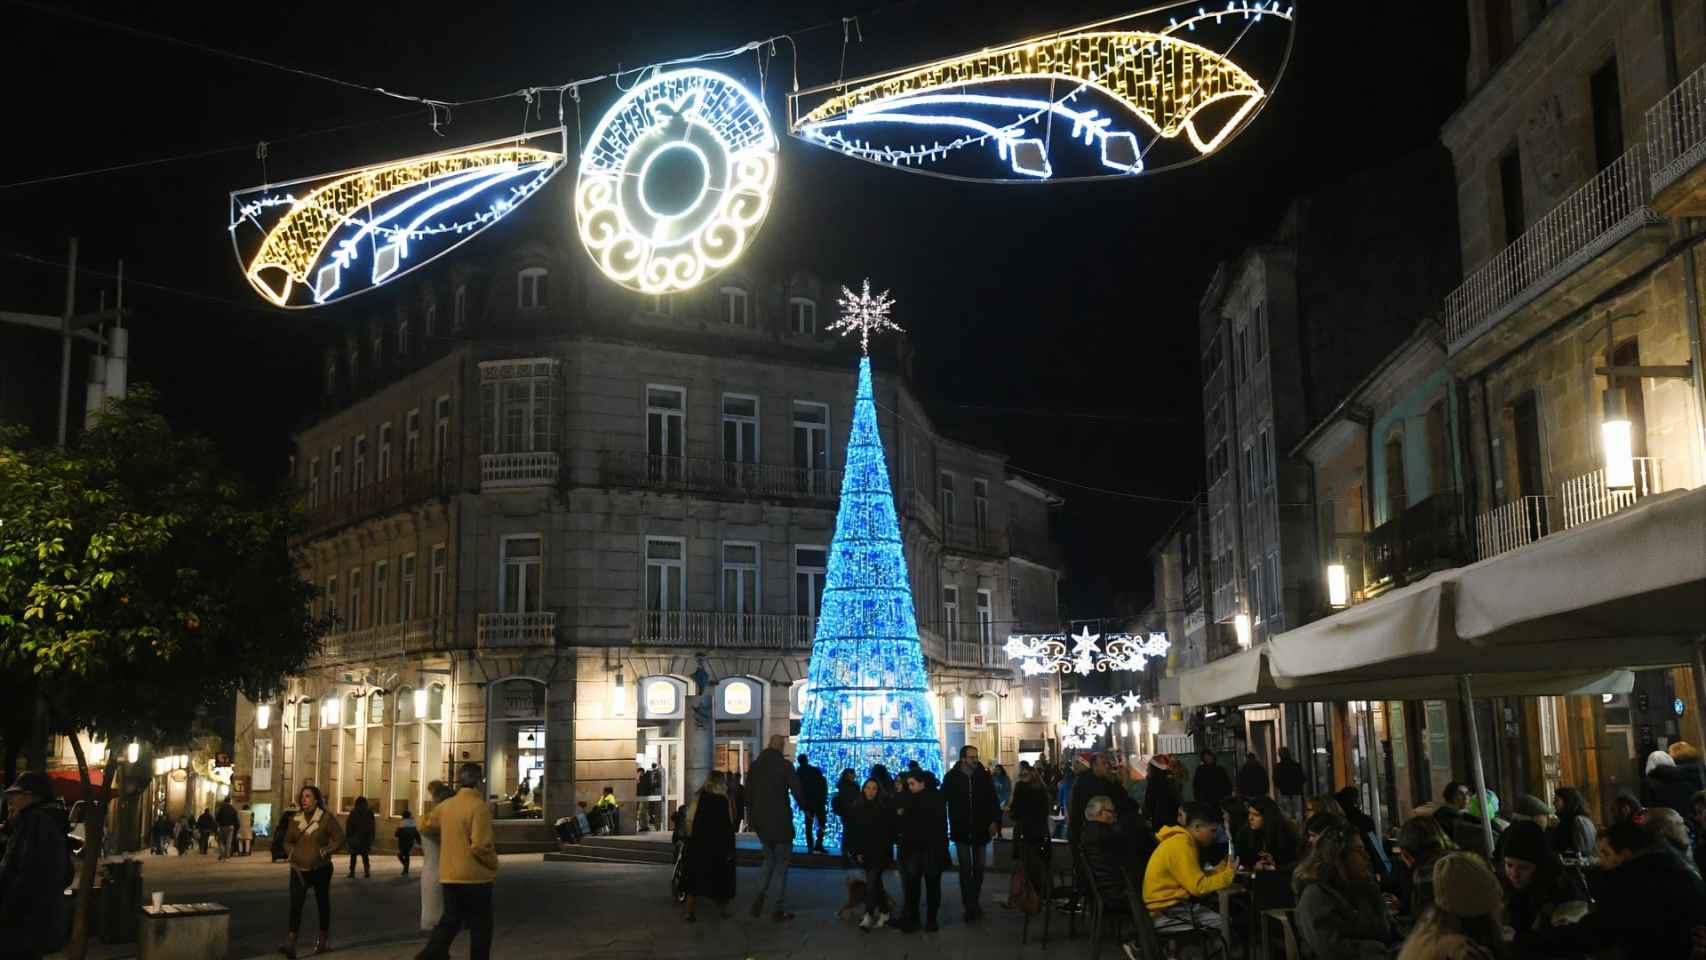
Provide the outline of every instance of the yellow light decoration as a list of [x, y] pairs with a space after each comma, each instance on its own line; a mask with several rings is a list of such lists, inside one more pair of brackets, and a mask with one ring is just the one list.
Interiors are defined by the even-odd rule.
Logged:
[[[230, 229], [246, 279], [267, 300], [280, 307], [317, 306], [374, 288], [439, 256], [514, 210], [565, 164], [564, 152], [524, 144], [547, 137], [560, 147], [561, 127], [533, 134], [359, 169], [233, 192]], [[261, 240], [247, 256], [239, 239], [246, 226], [261, 231]], [[366, 277], [351, 269], [364, 255], [372, 260]], [[313, 184], [299, 196], [295, 189]]]

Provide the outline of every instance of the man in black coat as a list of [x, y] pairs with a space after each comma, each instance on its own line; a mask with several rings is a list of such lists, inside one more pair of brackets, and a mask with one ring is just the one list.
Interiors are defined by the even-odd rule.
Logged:
[[921, 885], [926, 895], [928, 912], [924, 925], [926, 932], [937, 931], [941, 896], [941, 876], [947, 863], [947, 819], [945, 798], [927, 773], [909, 773], [905, 776], [906, 794], [895, 810], [905, 892], [905, 917], [899, 925], [901, 932], [911, 933], [919, 928], [919, 902]]
[[240, 820], [237, 810], [228, 798], [222, 800], [215, 812], [215, 820], [218, 834], [219, 860], [223, 861], [229, 858], [233, 851], [235, 837]]
[[[827, 780], [822, 770], [809, 762], [807, 754], [800, 754], [797, 759], [797, 773], [801, 786], [800, 802], [803, 815], [808, 851], [826, 852], [823, 844], [827, 818], [828, 786]], [[815, 836], [813, 831], [814, 823], [816, 827]]]
[[1246, 754], [1246, 762], [1239, 770], [1236, 781], [1238, 794], [1246, 800], [1268, 795], [1270, 782], [1268, 772], [1252, 751]]
[[10, 838], [0, 863], [0, 954], [19, 960], [37, 960], [63, 946], [62, 893], [72, 875], [67, 833], [69, 829], [64, 811], [51, 801], [52, 792], [48, 778], [39, 772], [24, 771], [4, 793]]
[[1123, 792], [1115, 781], [1104, 754], [1094, 754], [1088, 770], [1082, 772], [1075, 778], [1069, 800], [1068, 823], [1068, 839], [1075, 849], [1085, 827], [1085, 810], [1090, 800], [1096, 796], [1105, 796], [1116, 800]]
[[1200, 763], [1192, 778], [1193, 799], [1215, 811], [1221, 810], [1221, 803], [1233, 794], [1233, 785], [1229, 776], [1224, 768], [1219, 766], [1216, 756], [1212, 749], [1204, 748], [1200, 754]]
[[1619, 946], [1630, 957], [1690, 957], [1693, 928], [1706, 921], [1706, 888], [1681, 857], [1636, 824], [1627, 821], [1615, 824], [1598, 838], [1600, 863], [1606, 869], [1595, 910], [1576, 924], [1543, 930], [1540, 946], [1568, 947], [1572, 953]]
[[1139, 898], [1149, 859], [1157, 846], [1156, 836], [1143, 825], [1133, 836], [1120, 828], [1114, 803], [1107, 797], [1092, 798], [1086, 808], [1086, 820], [1079, 848], [1105, 904], [1116, 911], [1127, 899], [1127, 880]]
[[964, 915], [968, 922], [974, 922], [981, 917], [980, 895], [989, 844], [996, 834], [999, 805], [991, 775], [981, 764], [978, 747], [969, 745], [962, 748], [959, 762], [945, 776], [942, 787], [947, 807], [950, 840], [955, 844], [955, 858], [958, 865]]
[[1295, 819], [1301, 817], [1302, 809], [1302, 796], [1305, 790], [1306, 780], [1305, 772], [1302, 766], [1292, 755], [1289, 748], [1281, 747], [1273, 776], [1274, 785], [1283, 799], [1284, 806]]

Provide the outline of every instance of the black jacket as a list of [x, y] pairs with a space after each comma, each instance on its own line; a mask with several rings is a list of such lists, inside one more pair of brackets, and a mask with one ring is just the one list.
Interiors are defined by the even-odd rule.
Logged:
[[1176, 824], [1180, 801], [1177, 787], [1168, 768], [1152, 764], [1147, 768], [1143, 813], [1150, 826], [1157, 831]]
[[226, 827], [235, 828], [239, 826], [240, 820], [237, 810], [229, 801], [225, 801], [215, 810], [215, 820], [217, 825], [222, 828]]
[[1246, 798], [1265, 796], [1269, 793], [1269, 776], [1267, 770], [1259, 762], [1251, 760], [1245, 763], [1239, 770], [1236, 780], [1238, 794]]
[[1273, 777], [1274, 783], [1282, 796], [1301, 796], [1304, 791], [1306, 777], [1302, 765], [1294, 759], [1282, 759], [1276, 765]]
[[363, 806], [351, 811], [346, 820], [345, 833], [347, 848], [352, 853], [366, 853], [370, 851], [375, 837], [376, 829], [375, 815], [370, 807]]
[[803, 809], [819, 812], [824, 811], [828, 800], [829, 785], [822, 769], [808, 763], [797, 766], [797, 773], [801, 786], [800, 803]]
[[1080, 842], [1086, 824], [1085, 811], [1090, 800], [1097, 796], [1105, 796], [1116, 800], [1124, 793], [1115, 784], [1090, 772], [1086, 772], [1076, 777], [1069, 799], [1068, 824], [1068, 839], [1074, 846]]
[[1294, 919], [1299, 939], [1315, 960], [1386, 960], [1398, 938], [1378, 888], [1372, 884], [1351, 885], [1343, 888], [1316, 881], [1306, 886], [1299, 894]]
[[65, 926], [61, 923], [62, 890], [71, 882], [72, 871], [67, 833], [69, 829], [65, 812], [55, 803], [38, 801], [13, 820], [4, 856], [0, 861], [0, 950], [20, 952], [24, 955], [49, 953], [62, 947]]
[[1132, 886], [1140, 893], [1147, 864], [1148, 854], [1153, 852], [1153, 837], [1148, 851], [1144, 851], [1115, 826], [1092, 820], [1085, 823], [1078, 849], [1083, 856], [1091, 877], [1106, 903], [1111, 905], [1125, 901], [1128, 877]]
[[209, 812], [204, 811], [197, 820], [195, 824], [197, 828], [205, 833], [212, 833], [216, 828], [217, 824]]
[[1701, 880], [1676, 853], [1661, 844], [1641, 852], [1605, 875], [1596, 909], [1576, 925], [1541, 931], [1539, 942], [1580, 952], [1618, 945], [1629, 958], [1689, 957], [1693, 927], [1706, 921], [1706, 891]]
[[892, 810], [880, 800], [868, 800], [860, 795], [843, 818], [844, 827], [843, 850], [864, 867], [881, 869], [892, 863], [896, 818]]
[[897, 836], [901, 858], [911, 861], [916, 858], [926, 872], [945, 869], [947, 861], [947, 819], [945, 798], [939, 789], [932, 785], [917, 793], [908, 793], [895, 809], [897, 820]]
[[1648, 806], [1661, 806], [1668, 807], [1682, 815], [1686, 821], [1692, 814], [1692, 799], [1694, 794], [1706, 788], [1700, 764], [1695, 761], [1687, 761], [1673, 766], [1657, 766], [1644, 780], [1643, 799]]
[[980, 844], [990, 840], [999, 809], [992, 776], [980, 765], [974, 766], [972, 774], [965, 773], [961, 764], [957, 764], [943, 778], [942, 793], [946, 803], [949, 822], [949, 835], [954, 842]]
[[1046, 787], [1039, 783], [1029, 783], [1021, 779], [1015, 785], [1010, 807], [1014, 828], [1014, 841], [1049, 842], [1049, 818], [1051, 803]]
[[1207, 805], [1218, 817], [1220, 811], [1220, 804], [1233, 794], [1233, 786], [1230, 778], [1225, 769], [1217, 763], [1213, 764], [1204, 763], [1198, 767], [1194, 774], [1192, 784], [1194, 801]]

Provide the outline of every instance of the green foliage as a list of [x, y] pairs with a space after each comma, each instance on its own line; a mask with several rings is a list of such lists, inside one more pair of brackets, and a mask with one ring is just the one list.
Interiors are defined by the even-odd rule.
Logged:
[[286, 675], [302, 670], [327, 628], [308, 614], [315, 588], [301, 578], [289, 541], [293, 514], [287, 500], [255, 496], [221, 467], [209, 442], [175, 433], [156, 411], [153, 394], [139, 388], [130, 398], [112, 403], [74, 451], [17, 448], [17, 435], [0, 433], [0, 691], [44, 694], [56, 732], [87, 730], [116, 742], [177, 743], [190, 737], [199, 711], [225, 705], [235, 691], [257, 699], [276, 690]]

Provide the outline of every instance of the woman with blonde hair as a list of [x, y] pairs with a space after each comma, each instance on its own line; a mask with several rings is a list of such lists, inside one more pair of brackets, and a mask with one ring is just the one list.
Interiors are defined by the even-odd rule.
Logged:
[[1502, 918], [1503, 892], [1498, 880], [1480, 858], [1472, 854], [1459, 852], [1446, 855], [1435, 864], [1433, 873], [1434, 907], [1425, 912], [1405, 942], [1397, 960], [1496, 960], [1503, 956]]
[[736, 896], [735, 849], [735, 825], [737, 818], [734, 800], [729, 795], [727, 779], [723, 771], [712, 771], [690, 803], [684, 820], [687, 848], [683, 884], [686, 895], [684, 920], [691, 923], [696, 920], [697, 898], [704, 897], [717, 902], [722, 917], [726, 919], [731, 915], [727, 905]]

